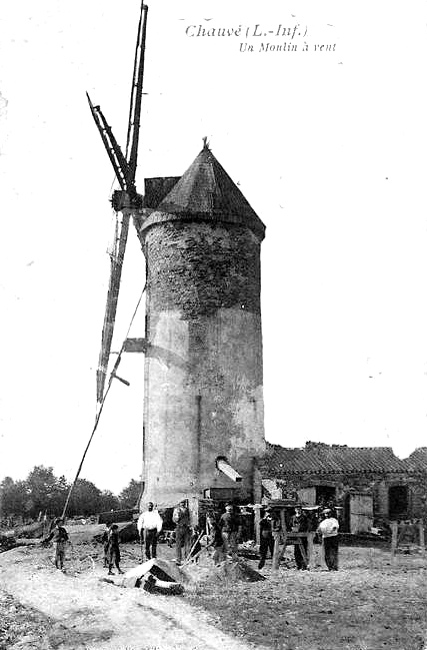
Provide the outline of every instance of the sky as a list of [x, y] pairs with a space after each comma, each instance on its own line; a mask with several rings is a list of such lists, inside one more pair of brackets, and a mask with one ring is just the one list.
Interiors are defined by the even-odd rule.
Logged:
[[[427, 141], [425, 77], [427, 13], [425, 2], [309, 0], [226, 1], [156, 0], [149, 4], [147, 44], [137, 186], [142, 193], [144, 177], [181, 175], [195, 159], [207, 135], [213, 152], [268, 228], [262, 247], [262, 308], [264, 363], [265, 433], [268, 441], [290, 447], [303, 446], [308, 440], [357, 446], [391, 446], [401, 458], [427, 443], [427, 264], [426, 159]], [[139, 1], [95, 0], [66, 3], [55, 0], [4, 1], [0, 13], [0, 165], [2, 252], [0, 259], [0, 335], [2, 354], [0, 380], [0, 477], [24, 478], [36, 463], [52, 467], [72, 480], [95, 421], [96, 374], [109, 273], [108, 249], [113, 235], [114, 216], [109, 202], [115, 176], [88, 108], [85, 91], [100, 105], [119, 143], [125, 144]], [[127, 354], [119, 369], [131, 386], [114, 382], [81, 474], [101, 488], [118, 492], [141, 473], [142, 459], [143, 357]], [[145, 262], [134, 230], [130, 230], [113, 348], [119, 348], [144, 285]], [[130, 335], [144, 335], [144, 311], [139, 309]]]

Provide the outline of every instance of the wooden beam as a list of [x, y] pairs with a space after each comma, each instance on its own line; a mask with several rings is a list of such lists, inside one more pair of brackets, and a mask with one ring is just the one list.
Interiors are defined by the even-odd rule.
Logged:
[[425, 541], [424, 530], [423, 521], [419, 520], [418, 524], [419, 528], [419, 544], [421, 549], [421, 553], [424, 558], [425, 556]]
[[308, 558], [307, 567], [310, 571], [313, 567], [313, 549], [314, 537], [315, 533], [313, 532], [308, 532], [307, 535], [307, 552]]
[[259, 546], [260, 544], [260, 518], [261, 520], [260, 511], [262, 506], [258, 504], [257, 504], [255, 505], [254, 506], [254, 518], [255, 536], [255, 540], [257, 545]]
[[398, 521], [394, 521], [390, 523], [392, 533], [391, 548], [391, 555], [392, 561], [394, 561], [396, 552], [398, 535]]
[[275, 532], [273, 533], [274, 541], [274, 546], [272, 562], [272, 570], [278, 570], [279, 566], [279, 558], [280, 536], [280, 532]]

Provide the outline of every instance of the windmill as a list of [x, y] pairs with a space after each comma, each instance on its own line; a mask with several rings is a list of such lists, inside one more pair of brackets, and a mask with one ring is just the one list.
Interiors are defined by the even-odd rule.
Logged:
[[[266, 227], [212, 153], [206, 140], [202, 150], [182, 176], [145, 179], [144, 200], [135, 187], [143, 80], [147, 8], [142, 2], [138, 30], [125, 154], [120, 148], [100, 108], [88, 99], [92, 114], [121, 188], [113, 194], [112, 203], [117, 215], [116, 240], [111, 256], [111, 270], [97, 376], [97, 413], [95, 425], [77, 474], [77, 479], [114, 377], [124, 382], [116, 373], [123, 352], [145, 352], [142, 442], [144, 499], [163, 507], [171, 507], [183, 499], [192, 503], [192, 516], [197, 517], [199, 500], [210, 494], [228, 494], [227, 499], [234, 498], [237, 489], [242, 499], [251, 499], [254, 471], [254, 459], [265, 451], [263, 414], [261, 304], [260, 299], [260, 253]], [[125, 339], [106, 384], [123, 261], [131, 215], [146, 262], [146, 314], [144, 339]]]
[[68, 493], [61, 517], [65, 517], [71, 496], [81, 471], [85, 458], [99, 422], [106, 396], [114, 377], [128, 385], [130, 384], [116, 374], [126, 342], [123, 345], [118, 355], [111, 373], [107, 389], [105, 387], [116, 315], [122, 270], [128, 235], [130, 218], [142, 208], [142, 196], [136, 192], [135, 179], [137, 164], [142, 94], [147, 20], [148, 7], [142, 2], [138, 27], [132, 83], [125, 155], [122, 151], [99, 105], [93, 104], [88, 93], [86, 93], [91, 112], [114, 170], [120, 189], [114, 191], [111, 202], [116, 214], [116, 222], [114, 246], [110, 253], [110, 275], [106, 307], [102, 332], [102, 338], [97, 373], [97, 412], [93, 429], [78, 468], [76, 475]]
[[[105, 399], [105, 386], [114, 328], [122, 270], [131, 216], [142, 207], [142, 196], [137, 193], [135, 185], [135, 178], [137, 166], [140, 122], [141, 106], [143, 87], [144, 63], [148, 7], [142, 2], [138, 27], [130, 103], [125, 155], [122, 151], [100, 107], [93, 104], [87, 92], [87, 96], [91, 112], [114, 170], [120, 189], [114, 191], [111, 202], [116, 214], [115, 239], [113, 249], [110, 253], [110, 276], [97, 374], [97, 401], [99, 408]], [[121, 351], [117, 357], [111, 376], [127, 384], [129, 383], [119, 377], [116, 373], [121, 357]]]

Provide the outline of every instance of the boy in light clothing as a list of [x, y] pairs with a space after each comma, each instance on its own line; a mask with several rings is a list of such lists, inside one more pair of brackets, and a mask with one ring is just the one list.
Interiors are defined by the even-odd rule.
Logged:
[[320, 523], [318, 527], [317, 532], [321, 534], [325, 553], [325, 561], [327, 566], [330, 571], [338, 571], [338, 539], [339, 523], [337, 519], [332, 516], [332, 512], [329, 508], [322, 511], [324, 518]]

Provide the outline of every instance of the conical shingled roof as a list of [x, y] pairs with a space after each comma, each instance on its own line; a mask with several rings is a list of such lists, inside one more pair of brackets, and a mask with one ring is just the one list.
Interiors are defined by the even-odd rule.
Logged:
[[186, 220], [202, 220], [234, 223], [247, 226], [263, 240], [265, 233], [265, 226], [238, 188], [211, 152], [206, 144], [202, 150], [188, 169], [156, 209], [146, 220], [142, 226], [142, 231], [155, 224], [167, 221]]

